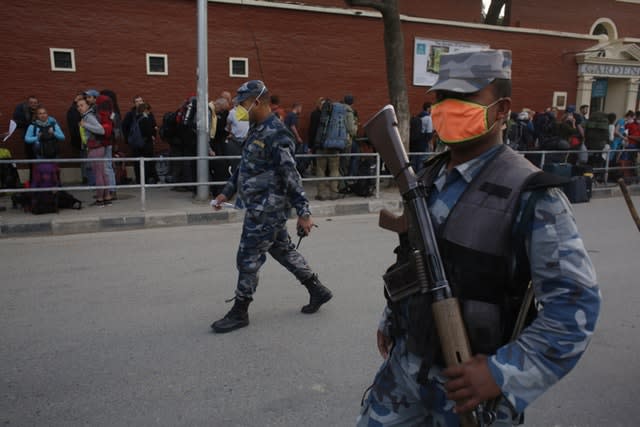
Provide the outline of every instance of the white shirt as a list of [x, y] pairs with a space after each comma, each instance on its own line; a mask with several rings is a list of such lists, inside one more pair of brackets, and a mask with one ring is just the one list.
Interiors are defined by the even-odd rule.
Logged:
[[433, 133], [433, 128], [432, 119], [430, 115], [426, 115], [421, 118], [422, 126], [422, 133]]
[[241, 120], [243, 121], [238, 120], [236, 116], [236, 107], [230, 110], [227, 120], [227, 127], [234, 138], [242, 140], [246, 138], [249, 128], [249, 121]]

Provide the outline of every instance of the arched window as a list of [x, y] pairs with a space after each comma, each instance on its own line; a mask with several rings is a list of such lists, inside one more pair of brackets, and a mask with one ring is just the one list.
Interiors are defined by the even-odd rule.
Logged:
[[602, 35], [606, 36], [608, 40], [614, 40], [618, 38], [618, 33], [617, 28], [615, 24], [611, 19], [607, 18], [600, 18], [595, 21], [590, 30], [590, 35]]

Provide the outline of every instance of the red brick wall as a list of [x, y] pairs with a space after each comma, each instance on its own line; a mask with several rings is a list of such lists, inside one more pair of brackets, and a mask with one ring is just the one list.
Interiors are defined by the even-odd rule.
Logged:
[[614, 0], [587, 0], [559, 2], [555, 0], [538, 0], [534, 1], [512, 1], [511, 12], [511, 25], [532, 28], [548, 29], [588, 34], [591, 27], [598, 18], [609, 18], [615, 23], [618, 29], [619, 37], [640, 37], [640, 27], [639, 23], [640, 11], [640, 4], [627, 3]]
[[[53, 116], [66, 126], [66, 113], [75, 92], [90, 88], [114, 90], [118, 95], [123, 114], [129, 109], [133, 95], [141, 93], [152, 106], [158, 121], [164, 112], [176, 109], [183, 99], [196, 89], [196, 19], [195, 2], [183, 0], [159, 0], [144, 3], [121, 0], [94, 3], [89, 7], [78, 8], [76, 1], [60, 0], [53, 6], [42, 0], [33, 0], [28, 9], [12, 1], [0, 9], [1, 22], [33, 22], [33, 10], [41, 10], [40, 16], [51, 16], [26, 29], [22, 24], [5, 26], [0, 47], [10, 61], [2, 66], [3, 78], [0, 82], [0, 113], [0, 132], [6, 130], [6, 122], [16, 104], [30, 94], [37, 95]], [[249, 61], [249, 78], [264, 80], [273, 93], [280, 95], [282, 105], [288, 107], [294, 102], [303, 102], [302, 127], [304, 132], [308, 116], [318, 96], [340, 99], [348, 92], [355, 96], [355, 106], [363, 122], [388, 101], [385, 72], [382, 22], [376, 19], [211, 3], [208, 8], [209, 24], [209, 94], [213, 99], [223, 90], [235, 90], [245, 79], [228, 77], [228, 58], [232, 56], [247, 57]], [[406, 75], [412, 112], [416, 112], [427, 98], [425, 87], [412, 87], [412, 54], [414, 37], [418, 37], [486, 43], [495, 48], [508, 48], [514, 50], [514, 109], [526, 107], [541, 109], [550, 105], [553, 91], [568, 91], [569, 103], [575, 103], [576, 71], [574, 56], [568, 52], [581, 50], [594, 43], [589, 41], [420, 24], [404, 24]], [[49, 47], [75, 48], [77, 73], [55, 72], [50, 70]], [[147, 52], [168, 54], [169, 76], [146, 76], [145, 56]], [[22, 157], [22, 141], [13, 137], [10, 147], [16, 157]], [[72, 156], [71, 148], [65, 147], [62, 156]]]
[[[455, 7], [451, 7], [451, 3], [447, 1], [430, 2], [423, 0], [400, 0], [400, 13], [411, 16], [440, 19], [454, 20], [468, 22], [478, 22], [481, 20], [482, 0], [460, 0], [456, 1]], [[347, 8], [346, 4], [344, 0], [306, 0], [295, 2], [298, 4], [343, 8]], [[276, 1], [277, 2], [288, 3], [285, 1]]]

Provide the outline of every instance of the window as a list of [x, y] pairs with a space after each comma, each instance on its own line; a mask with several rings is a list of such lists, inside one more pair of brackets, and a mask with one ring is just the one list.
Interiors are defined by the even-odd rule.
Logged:
[[567, 92], [555, 92], [554, 91], [553, 96], [552, 106], [560, 110], [566, 110], [567, 106]]
[[601, 35], [605, 36], [609, 40], [614, 40], [618, 38], [618, 33], [617, 28], [615, 24], [611, 19], [607, 18], [600, 18], [595, 21], [590, 30], [590, 35]]
[[63, 71], [74, 72], [76, 71], [75, 64], [75, 57], [73, 49], [50, 48], [51, 71]]
[[248, 72], [248, 58], [235, 58], [231, 57], [229, 60], [229, 73], [230, 77], [248, 77], [249, 73]]
[[165, 54], [146, 53], [147, 75], [168, 75], [168, 56]]

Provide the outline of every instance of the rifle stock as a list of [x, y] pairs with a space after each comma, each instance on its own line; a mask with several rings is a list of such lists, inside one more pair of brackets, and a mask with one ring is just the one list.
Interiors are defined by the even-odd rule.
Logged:
[[386, 209], [382, 209], [379, 214], [379, 226], [384, 229], [389, 230], [401, 234], [408, 232], [408, 220], [406, 215], [404, 211], [400, 216], [395, 215]]
[[[384, 162], [396, 181], [405, 202], [404, 225], [399, 218], [387, 211], [380, 214], [380, 227], [393, 230], [415, 229], [417, 237], [412, 243], [412, 249], [416, 252], [418, 257], [416, 261], [418, 281], [421, 285], [421, 290], [432, 293], [433, 299], [432, 308], [443, 355], [447, 366], [459, 365], [472, 357], [470, 346], [458, 300], [452, 296], [441, 259], [426, 202], [424, 190], [418, 181], [412, 168], [398, 132], [398, 125], [393, 106], [387, 105], [372, 117], [363, 127], [370, 141], [380, 154]], [[460, 424], [464, 427], [478, 426], [478, 424], [472, 412], [460, 415]]]

